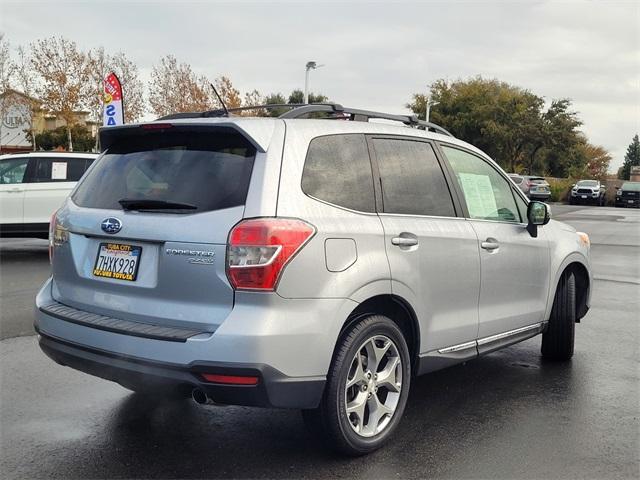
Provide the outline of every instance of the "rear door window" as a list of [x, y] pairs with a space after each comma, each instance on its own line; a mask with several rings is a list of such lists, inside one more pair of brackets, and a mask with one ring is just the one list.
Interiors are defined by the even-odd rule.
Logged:
[[310, 142], [302, 177], [302, 189], [305, 194], [332, 204], [363, 212], [375, 212], [375, 200], [371, 165], [365, 137], [361, 134], [346, 134], [342, 135], [331, 135], [315, 138]]
[[29, 161], [29, 157], [20, 157], [16, 158], [12, 158], [0, 161], [0, 184], [21, 184], [25, 179], [25, 174]]
[[436, 157], [433, 147], [427, 142], [390, 138], [372, 138], [381, 180], [384, 209], [384, 213], [436, 216], [456, 216], [452, 198], [441, 167]]
[[41, 157], [36, 159], [36, 164], [32, 179], [33, 182], [76, 182], [81, 178], [87, 167], [87, 158], [68, 158], [46, 157]]
[[90, 208], [122, 209], [121, 200], [145, 203], [160, 202], [191, 205], [193, 209], [185, 210], [180, 213], [195, 213], [239, 206], [245, 203], [256, 152], [255, 147], [242, 135], [230, 129], [195, 130], [177, 129], [173, 132], [142, 132], [124, 137], [112, 144], [79, 185], [72, 198], [77, 205]]

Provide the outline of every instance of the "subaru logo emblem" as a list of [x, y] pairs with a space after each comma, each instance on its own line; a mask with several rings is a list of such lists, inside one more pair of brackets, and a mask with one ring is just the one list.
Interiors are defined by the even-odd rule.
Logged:
[[122, 222], [118, 219], [113, 217], [109, 217], [104, 220], [101, 224], [101, 229], [106, 233], [111, 234], [115, 234], [119, 232], [122, 227]]

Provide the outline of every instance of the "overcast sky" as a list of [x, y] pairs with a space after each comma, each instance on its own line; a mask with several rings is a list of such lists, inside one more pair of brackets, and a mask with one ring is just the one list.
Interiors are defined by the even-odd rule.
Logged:
[[592, 143], [602, 145], [613, 154], [612, 171], [617, 169], [634, 134], [640, 130], [640, 1], [570, 1], [362, 2], [345, 0], [338, 2], [213, 2], [125, 2], [111, 1], [41, 2], [0, 0], [0, 27], [14, 47], [45, 36], [62, 35], [77, 42], [82, 49], [102, 46], [113, 52], [122, 50], [137, 63], [146, 81], [153, 64], [164, 54], [174, 54], [179, 60], [190, 63], [196, 72], [214, 78], [225, 73], [242, 92], [256, 88], [263, 93], [284, 92], [304, 86], [304, 65], [309, 59], [327, 65], [311, 73], [311, 89], [349, 106], [401, 113], [414, 92], [424, 92], [429, 84], [439, 78], [457, 79], [480, 75], [518, 85], [548, 99], [570, 97], [584, 124], [583, 129]]

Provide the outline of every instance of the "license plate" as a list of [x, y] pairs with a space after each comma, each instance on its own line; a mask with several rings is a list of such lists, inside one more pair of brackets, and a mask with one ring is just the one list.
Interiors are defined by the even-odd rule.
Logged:
[[95, 276], [127, 281], [135, 281], [136, 279], [142, 250], [141, 246], [113, 243], [100, 243], [98, 253], [93, 272]]
[[633, 204], [634, 202], [634, 200], [628, 200], [629, 205], [630, 204]]
[[581, 197], [582, 199], [586, 199], [588, 197], [586, 195], [582, 195]]

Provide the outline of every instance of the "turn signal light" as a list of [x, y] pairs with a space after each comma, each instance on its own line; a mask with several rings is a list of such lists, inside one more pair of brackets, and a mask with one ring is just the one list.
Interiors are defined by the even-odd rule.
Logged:
[[231, 230], [227, 247], [227, 276], [234, 289], [241, 290], [251, 290], [274, 291], [283, 270], [288, 263], [301, 249], [315, 233], [315, 227], [299, 219], [277, 218], [258, 218], [241, 221]]

